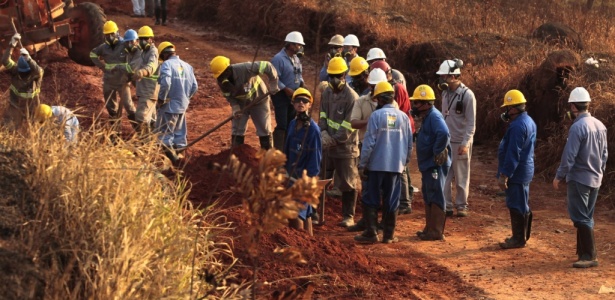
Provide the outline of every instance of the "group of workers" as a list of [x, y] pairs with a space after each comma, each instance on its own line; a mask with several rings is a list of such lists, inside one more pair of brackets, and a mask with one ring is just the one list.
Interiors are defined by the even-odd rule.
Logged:
[[[275, 147], [287, 155], [286, 169], [291, 182], [303, 173], [328, 179], [332, 177], [341, 191], [342, 221], [338, 224], [350, 231], [362, 231], [354, 238], [358, 243], [396, 242], [395, 230], [398, 214], [411, 212], [412, 189], [408, 168], [414, 142], [422, 184], [422, 191], [425, 204], [425, 227], [416, 233], [421, 240], [443, 240], [446, 217], [467, 217], [469, 213], [468, 199], [473, 138], [476, 126], [476, 99], [473, 91], [461, 82], [462, 61], [458, 59], [444, 60], [436, 72], [439, 77], [438, 87], [441, 91], [442, 105], [440, 110], [434, 106], [436, 95], [430, 85], [418, 85], [409, 98], [403, 74], [388, 65], [384, 52], [378, 48], [369, 49], [366, 60], [358, 55], [359, 41], [355, 35], [332, 36], [320, 75], [321, 98], [318, 123], [311, 119], [309, 112], [313, 103], [312, 93], [306, 89], [301, 64], [305, 43], [301, 32], [292, 31], [286, 36], [284, 48], [273, 57], [271, 62], [261, 61], [233, 64], [225, 56], [217, 56], [210, 63], [211, 70], [233, 111], [232, 144], [237, 145], [244, 143], [247, 118], [252, 117], [263, 150]], [[593, 212], [607, 157], [606, 127], [588, 112], [590, 97], [584, 88], [580, 87], [573, 90], [570, 96], [570, 115], [575, 118], [553, 186], [565, 179], [568, 183], [568, 208], [571, 218], [578, 229], [577, 244], [578, 260], [572, 266], [581, 268], [597, 266], [593, 227]], [[536, 140], [536, 125], [525, 109], [527, 101], [520, 90], [509, 90], [504, 97], [501, 119], [509, 125], [498, 149], [497, 182], [506, 195], [506, 204], [510, 212], [512, 235], [499, 244], [502, 249], [523, 248], [531, 234], [532, 214], [529, 204], [529, 187], [534, 174], [534, 151]], [[299, 228], [308, 220], [319, 221], [315, 208], [307, 206], [291, 224]], [[360, 221], [354, 222], [358, 186], [357, 179], [361, 180], [363, 215]], [[274, 106], [276, 126], [271, 132], [270, 98]], [[382, 223], [378, 222], [378, 210], [382, 211]], [[263, 74], [268, 76], [267, 84], [260, 79]], [[382, 240], [377, 232], [383, 230]]]

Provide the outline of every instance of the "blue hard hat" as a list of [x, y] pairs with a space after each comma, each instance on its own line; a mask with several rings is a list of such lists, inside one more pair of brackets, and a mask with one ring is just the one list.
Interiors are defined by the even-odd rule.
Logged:
[[29, 65], [25, 57], [21, 56], [20, 56], [17, 64], [19, 73], [20, 72], [28, 72], [31, 70]]
[[123, 39], [125, 41], [133, 41], [138, 39], [138, 35], [136, 31], [132, 29], [130, 29], [126, 31], [124, 36]]

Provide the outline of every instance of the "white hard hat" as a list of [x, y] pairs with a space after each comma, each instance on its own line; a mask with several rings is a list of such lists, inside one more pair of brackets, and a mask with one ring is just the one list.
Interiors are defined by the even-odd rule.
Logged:
[[449, 75], [447, 74], [457, 75], [461, 74], [460, 70], [463, 66], [463, 61], [462, 61], [458, 59], [453, 59], [455, 60], [446, 60], [440, 65], [439, 70], [435, 73], [438, 75]]
[[379, 48], [372, 48], [368, 51], [366, 61], [370, 62], [370, 61], [378, 59], [386, 59], [386, 56], [383, 50]]
[[344, 40], [343, 36], [337, 34], [333, 36], [328, 44], [328, 45], [337, 46], [343, 46]]
[[345, 37], [343, 42], [343, 46], [349, 46], [360, 47], [359, 41], [358, 39], [355, 35], [351, 34], [350, 34]]
[[288, 33], [285, 39], [285, 42], [300, 44], [301, 45], [305, 45], [303, 37], [301, 33], [297, 31], [293, 31], [293, 32]]
[[568, 103], [585, 102], [591, 102], [591, 99], [588, 91], [583, 87], [577, 87], [571, 92], [569, 98]]
[[386, 73], [381, 69], [379, 68], [374, 68], [374, 69], [370, 71], [368, 78], [368, 83], [374, 85], [380, 82], [384, 81], [388, 81]]

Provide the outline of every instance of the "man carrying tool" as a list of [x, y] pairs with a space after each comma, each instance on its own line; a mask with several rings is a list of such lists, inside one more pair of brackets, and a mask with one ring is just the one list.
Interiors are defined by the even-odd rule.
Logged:
[[570, 217], [577, 230], [577, 248], [578, 260], [572, 266], [576, 268], [586, 268], [598, 266], [594, 234], [594, 221], [593, 217], [597, 198], [606, 166], [608, 151], [607, 130], [603, 123], [591, 115], [588, 110], [591, 99], [588, 91], [582, 87], [577, 87], [571, 93], [568, 101], [570, 109], [568, 113], [574, 121], [570, 128], [568, 137], [557, 173], [553, 181], [553, 187], [557, 190], [561, 180], [566, 180], [567, 186], [567, 204]]
[[186, 147], [187, 143], [187, 135], [186, 118], [185, 114], [191, 98], [196, 94], [198, 87], [192, 66], [180, 59], [176, 54], [174, 45], [166, 41], [161, 43], [158, 48], [158, 59], [164, 62], [160, 65], [160, 73], [158, 80], [160, 87], [156, 106], [157, 110], [157, 122], [156, 127], [160, 134], [159, 139], [161, 141], [165, 155], [175, 164], [179, 161], [174, 149]]
[[294, 31], [287, 34], [285, 41], [285, 47], [272, 58], [271, 63], [275, 68], [279, 77], [278, 86], [280, 91], [272, 96], [272, 100], [275, 112], [276, 126], [273, 135], [273, 141], [275, 149], [282, 149], [285, 143], [288, 125], [295, 116], [295, 111], [291, 99], [295, 90], [304, 86], [304, 81], [302, 75], [302, 66], [298, 56], [303, 53], [304, 41], [300, 32]]
[[[95, 65], [103, 71], [103, 94], [105, 101], [105, 105], [109, 115], [110, 122], [116, 130], [120, 123], [122, 111], [122, 106], [127, 112], [128, 120], [135, 122], [135, 108], [131, 98], [128, 74], [119, 71], [114, 67], [122, 65], [125, 69], [127, 52], [125, 50], [125, 45], [119, 35], [117, 24], [112, 21], [107, 21], [103, 27], [103, 31], [105, 42], [92, 50], [90, 57]], [[119, 92], [120, 102], [118, 102], [116, 97]]]
[[[275, 94], [279, 92], [277, 72], [271, 63], [266, 61], [259, 61], [231, 64], [229, 58], [222, 56], [216, 56], [210, 63], [211, 72], [216, 79], [223, 94], [231, 106], [234, 118], [232, 122], [232, 146], [244, 144], [247, 122], [249, 117], [251, 117], [257, 132], [261, 148], [266, 150], [272, 148], [271, 137], [270, 95]], [[267, 75], [269, 89], [260, 76], [263, 74]], [[258, 100], [258, 102], [252, 103], [250, 102]], [[249, 105], [248, 109], [243, 109]]]
[[340, 189], [342, 193], [342, 213], [343, 219], [338, 225], [344, 227], [354, 226], [354, 217], [357, 193], [356, 183], [357, 179], [357, 159], [359, 155], [357, 132], [352, 128], [350, 122], [352, 111], [358, 96], [346, 83], [345, 79], [348, 67], [344, 59], [340, 57], [334, 57], [329, 61], [327, 72], [329, 77], [328, 84], [322, 94], [319, 125], [321, 131], [324, 156], [323, 163], [324, 179], [331, 178], [335, 169], [335, 181], [339, 182]]
[[2, 58], [2, 63], [11, 75], [10, 96], [9, 104], [4, 115], [4, 124], [11, 130], [18, 130], [22, 125], [23, 121], [30, 118], [39, 101], [39, 95], [44, 71], [30, 56], [28, 52], [25, 48], [20, 48], [20, 56], [16, 64], [11, 58], [11, 55], [21, 38], [20, 33], [15, 33], [12, 38]]

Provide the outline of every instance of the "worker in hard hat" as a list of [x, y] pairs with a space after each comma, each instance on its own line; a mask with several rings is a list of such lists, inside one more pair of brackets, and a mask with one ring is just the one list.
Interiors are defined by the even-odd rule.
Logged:
[[[416, 132], [415, 127], [414, 120], [411, 116], [411, 103], [409, 99], [408, 93], [402, 84], [395, 81], [392, 76], [392, 69], [389, 64], [382, 60], [377, 60], [370, 65], [370, 69], [380, 69], [385, 72], [387, 81], [393, 86], [395, 93], [395, 101], [398, 105], [400, 110], [408, 115], [410, 122], [411, 129], [413, 134]], [[410, 173], [406, 168], [402, 175], [402, 188], [399, 212], [401, 214], [408, 214], [412, 212], [412, 208], [411, 204], [413, 199], [414, 191], [411, 181]]]
[[[322, 150], [320, 130], [317, 123], [310, 117], [309, 112], [313, 102], [313, 97], [307, 89], [299, 87], [294, 93], [292, 99], [293, 105], [296, 112], [296, 117], [292, 120], [288, 129], [288, 136], [283, 150], [287, 158], [285, 168], [291, 180], [301, 178], [305, 170], [307, 176], [313, 177], [319, 175], [322, 158]], [[305, 208], [299, 212], [298, 218], [289, 222], [290, 226], [298, 229], [305, 228], [314, 211], [312, 205], [306, 204]]]
[[425, 214], [426, 224], [423, 230], [416, 233], [421, 240], [443, 240], [446, 217], [445, 213], [446, 207], [443, 190], [446, 177], [451, 163], [450, 154], [450, 135], [443, 117], [434, 105], [435, 93], [429, 85], [420, 85], [414, 90], [412, 98], [413, 104], [412, 111], [414, 115], [422, 119], [421, 127], [416, 134], [416, 151], [418, 166], [422, 176], [422, 191], [425, 204]]
[[[451, 169], [446, 179], [444, 193], [447, 204], [447, 216], [453, 216], [453, 207], [457, 210], [457, 217], [466, 217], [469, 213], [468, 201], [470, 177], [470, 166], [472, 151], [473, 138], [476, 126], [476, 100], [473, 91], [460, 81], [460, 77], [463, 64], [461, 60], [456, 59], [443, 61], [436, 74], [440, 76], [438, 87], [442, 90], [442, 106], [441, 110], [447, 124], [451, 138], [452, 158], [452, 164]], [[456, 195], [454, 204], [453, 201], [453, 180], [455, 184]]]
[[359, 155], [357, 131], [353, 129], [350, 122], [353, 108], [359, 96], [346, 84], [346, 76], [348, 67], [344, 59], [340, 57], [334, 57], [329, 62], [327, 70], [329, 78], [327, 87], [322, 94], [320, 109], [320, 119], [318, 123], [321, 131], [324, 156], [321, 176], [325, 179], [331, 178], [335, 169], [335, 181], [339, 182], [339, 187], [341, 191], [342, 209], [342, 221], [338, 225], [344, 227], [354, 226], [354, 220], [357, 192], [356, 181], [358, 176], [356, 161]]
[[28, 52], [25, 48], [21, 48], [19, 58], [16, 64], [11, 58], [11, 54], [21, 39], [20, 33], [15, 33], [9, 42], [9, 46], [4, 53], [2, 59], [2, 63], [7, 71], [11, 74], [10, 96], [9, 103], [4, 115], [4, 124], [11, 130], [18, 130], [22, 125], [23, 121], [31, 117], [31, 114], [38, 104], [40, 89], [44, 72], [42, 68], [31, 58]]
[[138, 66], [134, 67], [134, 71], [133, 80], [136, 81], [136, 95], [138, 100], [135, 118], [136, 124], [136, 130], [143, 135], [149, 133], [152, 128], [152, 124], [156, 118], [156, 110], [155, 106], [159, 90], [159, 86], [157, 81], [158, 77], [157, 73], [159, 65], [158, 56], [158, 50], [154, 44], [154, 31], [148, 26], [143, 26], [139, 29], [138, 34], [139, 62]]
[[505, 111], [501, 115], [502, 121], [509, 122], [508, 128], [498, 148], [498, 168], [497, 173], [498, 183], [501, 189], [506, 192], [506, 204], [509, 210], [511, 219], [512, 236], [499, 244], [501, 248], [505, 249], [525, 247], [526, 243], [530, 236], [532, 220], [532, 214], [529, 204], [529, 189], [534, 173], [534, 153], [537, 128], [535, 123], [526, 111], [526, 99], [520, 90], [510, 90], [505, 94], [502, 107]]
[[[277, 71], [270, 62], [264, 61], [259, 61], [231, 64], [229, 58], [222, 56], [217, 56], [211, 61], [210, 65], [211, 71], [216, 79], [223, 94], [231, 106], [234, 118], [232, 122], [232, 145], [236, 146], [244, 144], [248, 118], [252, 118], [259, 140], [261, 148], [266, 150], [272, 148], [271, 131], [270, 97], [268, 96], [257, 104], [244, 111], [243, 108], [249, 103], [257, 99], [266, 94], [270, 94], [274, 95], [279, 92], [278, 79]], [[267, 75], [268, 80], [268, 84], [265, 84], [259, 75]]]
[[[118, 71], [117, 65], [125, 69], [127, 62], [126, 58], [127, 56], [126, 46], [119, 34], [119, 30], [116, 23], [112, 21], [108, 21], [103, 25], [104, 42], [92, 50], [90, 57], [95, 65], [103, 71], [103, 96], [105, 100], [105, 106], [109, 115], [109, 120], [117, 131], [122, 113], [122, 108], [126, 110], [128, 119], [133, 122], [135, 121], [135, 108], [131, 98], [131, 94], [129, 85], [130, 79], [125, 72]], [[119, 94], [119, 103], [116, 95]]]
[[[383, 50], [379, 48], [371, 48], [368, 52], [366, 57], [366, 61], [371, 65], [373, 63], [380, 60], [385, 61], [387, 57], [386, 56]], [[401, 84], [407, 89], [405, 77], [404, 76], [399, 70], [392, 68], [391, 71], [392, 75], [392, 79], [393, 81]]]
[[352, 79], [351, 88], [360, 96], [362, 96], [370, 94], [372, 90], [368, 81], [369, 71], [369, 65], [363, 57], [357, 56], [350, 61], [349, 70], [349, 75]]
[[553, 182], [553, 188], [558, 189], [560, 181], [565, 180], [567, 185], [567, 204], [570, 217], [577, 230], [577, 250], [578, 260], [572, 264], [574, 268], [586, 268], [598, 266], [594, 234], [594, 217], [595, 206], [605, 169], [608, 156], [608, 149], [607, 130], [603, 123], [591, 115], [588, 111], [591, 99], [588, 91], [582, 87], [577, 87], [569, 94], [569, 110], [568, 114], [574, 121], [570, 128], [559, 166]]
[[328, 81], [328, 75], [327, 70], [329, 61], [335, 57], [342, 57], [344, 38], [342, 35], [336, 34], [330, 40], [328, 44], [329, 49], [325, 57], [324, 63], [320, 71], [319, 76], [319, 81], [324, 82]]
[[394, 88], [386, 81], [381, 81], [375, 87], [373, 96], [378, 102], [379, 109], [372, 113], [367, 124], [367, 130], [362, 146], [360, 159], [358, 167], [362, 179], [367, 182], [367, 197], [362, 198], [366, 228], [362, 234], [355, 236], [354, 240], [360, 243], [374, 243], [380, 240], [377, 233], [378, 209], [382, 201], [383, 223], [383, 243], [393, 243], [399, 240], [394, 236], [401, 193], [401, 181], [402, 173], [410, 160], [413, 144], [412, 134], [408, 116], [393, 105], [394, 101]]
[[47, 121], [51, 121], [57, 126], [63, 126], [63, 130], [64, 136], [67, 142], [76, 142], [79, 131], [79, 122], [77, 118], [71, 110], [63, 106], [50, 106], [46, 104], [40, 104], [35, 108], [34, 118], [36, 122], [43, 123]]
[[197, 81], [192, 66], [180, 59], [176, 52], [175, 46], [171, 43], [166, 41], [159, 44], [158, 49], [158, 59], [161, 61], [158, 82], [160, 86], [156, 105], [157, 111], [156, 129], [165, 154], [173, 163], [177, 163], [179, 159], [174, 150], [175, 149], [187, 147], [187, 132], [186, 111], [188, 108], [190, 100], [196, 93], [198, 89]]
[[285, 143], [288, 125], [295, 116], [295, 110], [291, 99], [295, 91], [300, 87], [304, 87], [304, 81], [302, 75], [302, 66], [298, 54], [303, 53], [303, 49], [305, 44], [301, 32], [294, 31], [287, 34], [284, 48], [272, 58], [271, 63], [276, 69], [278, 76], [278, 87], [280, 91], [271, 97], [274, 106], [276, 125], [273, 135], [273, 143], [275, 148], [282, 149]]
[[[359, 56], [357, 52], [360, 45], [359, 41], [356, 35], [352, 34], [348, 34], [344, 39], [343, 45], [342, 56], [346, 61], [349, 67], [351, 61], [355, 58]], [[348, 74], [346, 79], [348, 84], [352, 85], [353, 78]]]

